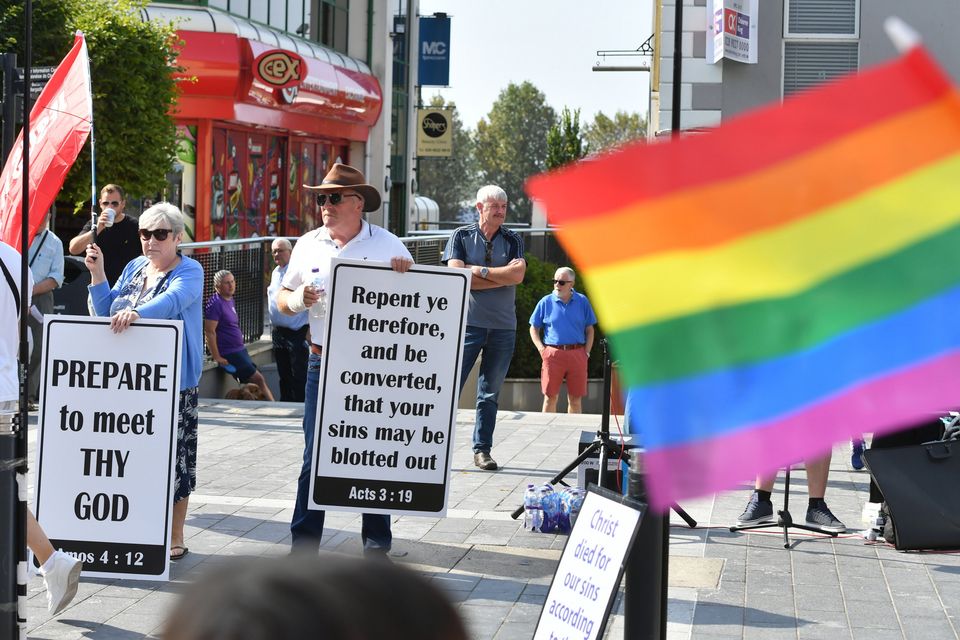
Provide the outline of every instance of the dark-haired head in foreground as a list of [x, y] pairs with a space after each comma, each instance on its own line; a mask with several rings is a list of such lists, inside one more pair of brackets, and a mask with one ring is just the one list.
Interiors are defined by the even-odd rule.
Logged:
[[300, 640], [308, 638], [327, 640], [467, 640], [466, 632], [457, 613], [446, 597], [424, 577], [394, 564], [328, 555], [312, 557], [297, 556], [230, 562], [209, 572], [188, 588], [172, 612], [163, 635], [165, 640]]

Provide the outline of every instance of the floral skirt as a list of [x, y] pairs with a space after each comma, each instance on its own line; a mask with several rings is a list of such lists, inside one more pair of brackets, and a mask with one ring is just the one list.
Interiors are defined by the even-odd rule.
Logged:
[[180, 391], [176, 455], [176, 473], [174, 489], [174, 503], [188, 497], [195, 490], [196, 484], [198, 409], [198, 387], [191, 387]]

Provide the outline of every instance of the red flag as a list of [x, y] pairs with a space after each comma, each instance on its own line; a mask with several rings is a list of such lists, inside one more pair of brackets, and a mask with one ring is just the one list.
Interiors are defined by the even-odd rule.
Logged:
[[[78, 31], [72, 49], [58, 67], [33, 106], [30, 116], [30, 145], [29, 240], [33, 238], [62, 185], [68, 171], [76, 159], [90, 132], [92, 124], [92, 103], [88, 55], [84, 35]], [[0, 239], [19, 250], [21, 238], [20, 227], [22, 196], [23, 141], [21, 132], [0, 174]]]

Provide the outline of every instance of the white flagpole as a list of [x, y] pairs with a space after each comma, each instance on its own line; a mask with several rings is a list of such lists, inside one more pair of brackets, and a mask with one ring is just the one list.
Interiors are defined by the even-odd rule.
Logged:
[[[89, 51], [86, 56], [87, 62], [88, 94], [88, 102], [90, 117], [90, 131], [89, 135], [91, 152], [91, 231], [94, 244], [97, 240], [97, 220], [98, 216], [96, 212], [97, 196], [95, 141], [95, 131], [92, 98], [92, 75], [90, 68]], [[83, 37], [83, 32], [78, 30], [76, 34]], [[86, 51], [86, 42], [84, 36], [83, 46]]]

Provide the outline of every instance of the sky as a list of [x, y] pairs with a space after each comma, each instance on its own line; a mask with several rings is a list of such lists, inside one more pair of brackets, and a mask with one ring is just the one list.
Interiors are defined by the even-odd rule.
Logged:
[[[597, 50], [636, 50], [652, 33], [652, 0], [435, 0], [420, 0], [420, 15], [446, 12], [451, 18], [450, 88], [424, 87], [421, 93], [425, 104], [438, 92], [448, 102], [455, 102], [464, 125], [473, 129], [480, 119], [486, 117], [499, 94], [510, 82], [519, 83], [529, 79], [546, 97], [547, 103], [559, 113], [564, 106], [581, 110], [581, 124], [590, 123], [598, 110], [611, 117], [617, 110], [646, 114], [648, 109], [649, 72], [595, 72], [591, 69], [599, 60]], [[636, 58], [608, 59], [603, 65], [639, 64]]]

